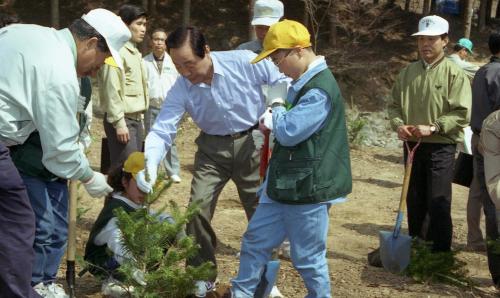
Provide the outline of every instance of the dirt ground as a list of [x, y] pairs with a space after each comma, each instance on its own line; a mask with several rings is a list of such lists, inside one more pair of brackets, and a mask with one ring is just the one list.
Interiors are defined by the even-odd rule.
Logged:
[[[379, 268], [367, 266], [367, 253], [378, 246], [378, 230], [391, 230], [398, 204], [403, 179], [402, 151], [377, 148], [364, 148], [351, 150], [351, 159], [353, 171], [353, 192], [346, 203], [333, 206], [330, 212], [330, 226], [328, 240], [328, 256], [333, 297], [495, 297], [495, 292], [489, 275], [485, 253], [469, 252], [460, 252], [459, 257], [466, 261], [470, 275], [478, 285], [478, 290], [472, 291], [440, 284], [426, 285], [416, 283], [406, 277], [391, 274]], [[240, 205], [235, 186], [230, 182], [221, 194], [212, 224], [215, 228], [219, 241], [217, 256], [219, 267], [219, 278], [221, 283], [227, 283], [236, 275], [238, 268], [238, 254], [241, 237], [246, 227], [245, 213]], [[163, 201], [174, 200], [184, 206], [188, 203], [194, 152], [197, 148], [193, 142], [199, 131], [194, 124], [188, 120], [183, 123], [177, 141], [178, 150], [180, 155], [182, 183], [173, 185], [164, 195]], [[453, 248], [464, 249], [466, 241], [466, 233], [465, 208], [468, 189], [455, 185], [453, 189], [453, 200], [452, 213], [454, 225]], [[103, 199], [91, 199], [81, 188], [79, 204], [83, 209], [89, 208], [79, 219], [77, 238], [80, 257], [92, 225], [103, 204]], [[307, 294], [301, 279], [289, 261], [282, 261], [277, 284], [284, 295], [289, 298], [303, 297]], [[91, 275], [87, 274], [77, 279], [77, 297], [100, 297], [100, 285]], [[89, 155], [93, 167], [98, 168], [100, 163], [100, 139], [103, 134], [102, 119], [94, 119], [92, 131], [94, 140]], [[63, 261], [59, 274], [62, 284], [65, 270]]]

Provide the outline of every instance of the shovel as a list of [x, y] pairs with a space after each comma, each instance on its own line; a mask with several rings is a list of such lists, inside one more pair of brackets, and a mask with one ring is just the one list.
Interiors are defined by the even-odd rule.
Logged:
[[420, 139], [411, 151], [407, 142], [405, 144], [408, 153], [401, 196], [398, 213], [396, 219], [395, 227], [393, 231], [379, 231], [380, 247], [380, 256], [383, 267], [392, 273], [400, 273], [407, 267], [410, 261], [411, 243], [412, 238], [409, 236], [400, 234], [404, 214], [403, 209], [406, 202], [414, 154], [420, 143]]
[[[276, 254], [265, 266], [261, 278], [254, 295], [255, 298], [265, 298], [269, 297], [271, 291], [275, 283], [280, 264]], [[260, 168], [259, 169], [260, 179], [261, 183], [264, 181], [271, 154], [269, 147], [270, 137], [270, 131], [268, 130], [263, 132], [264, 136], [264, 143], [261, 150]]]
[[68, 237], [67, 258], [66, 279], [69, 293], [69, 297], [73, 298], [77, 296], [75, 296], [75, 264], [76, 242], [76, 229], [77, 207], [77, 181], [71, 180], [69, 184], [69, 203], [68, 226]]

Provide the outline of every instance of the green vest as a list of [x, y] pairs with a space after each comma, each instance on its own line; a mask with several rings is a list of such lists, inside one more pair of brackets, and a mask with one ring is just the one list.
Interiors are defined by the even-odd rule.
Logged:
[[268, 177], [267, 193], [272, 200], [287, 204], [312, 204], [327, 201], [345, 196], [352, 191], [352, 183], [349, 150], [343, 100], [336, 81], [329, 69], [325, 69], [314, 76], [299, 92], [293, 103], [292, 108], [296, 105], [301, 97], [309, 90], [315, 88], [323, 90], [328, 94], [331, 101], [331, 110], [323, 127], [301, 143], [291, 147], [283, 146], [276, 140], [269, 166]]
[[121, 207], [128, 213], [135, 211], [135, 209], [119, 199], [112, 198], [107, 199], [100, 213], [93, 226], [89, 236], [89, 239], [86, 245], [85, 251], [84, 260], [89, 263], [88, 270], [94, 275], [100, 276], [109, 274], [110, 273], [103, 269], [106, 268], [105, 262], [112, 256], [107, 248], [107, 244], [99, 245], [94, 244], [94, 240], [101, 231], [114, 216], [114, 210]]

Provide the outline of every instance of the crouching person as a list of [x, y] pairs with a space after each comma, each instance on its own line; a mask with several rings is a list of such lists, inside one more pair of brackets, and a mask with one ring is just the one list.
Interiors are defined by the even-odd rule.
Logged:
[[293, 79], [287, 100], [291, 106], [288, 111], [282, 98], [274, 99], [271, 106], [273, 111], [266, 117], [272, 117], [272, 127], [276, 140], [269, 166], [267, 177], [263, 185], [258, 207], [248, 226], [243, 238], [238, 276], [232, 280], [232, 297], [253, 297], [265, 266], [270, 259], [273, 248], [277, 247], [286, 238], [290, 239], [292, 263], [301, 275], [308, 290], [308, 297], [330, 297], [330, 281], [326, 256], [326, 244], [329, 222], [328, 211], [331, 204], [345, 201], [345, 196], [351, 192], [352, 184], [349, 151], [343, 101], [336, 81], [322, 56], [317, 56], [311, 48], [310, 35], [303, 25], [294, 21], [285, 20], [270, 27], [263, 44], [265, 50], [251, 63], [256, 63], [268, 56], [282, 72]]
[[[94, 275], [104, 280], [102, 287], [102, 294], [111, 297], [118, 297], [127, 296], [129, 292], [133, 290], [124, 286], [120, 282], [123, 278], [118, 270], [121, 264], [129, 258], [126, 247], [123, 246], [121, 230], [118, 227], [118, 220], [113, 211], [121, 207], [125, 212], [130, 213], [142, 207], [145, 201], [145, 194], [137, 184], [135, 178], [138, 172], [144, 169], [144, 154], [141, 152], [132, 152], [122, 166], [117, 168], [109, 174], [108, 183], [113, 186], [114, 192], [107, 197], [104, 205], [90, 233], [86, 246], [84, 259], [89, 263], [89, 271]], [[135, 271], [134, 277], [138, 283], [145, 284], [143, 274], [139, 271]], [[159, 216], [164, 220], [174, 222], [170, 216], [163, 214]]]

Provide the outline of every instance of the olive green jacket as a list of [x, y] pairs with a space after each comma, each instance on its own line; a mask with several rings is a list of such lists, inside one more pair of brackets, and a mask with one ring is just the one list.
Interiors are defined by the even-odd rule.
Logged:
[[141, 54], [134, 44], [129, 41], [124, 46], [119, 52], [123, 62], [124, 70], [112, 65], [106, 64], [98, 71], [98, 80], [100, 101], [102, 110], [107, 114], [107, 121], [112, 124], [115, 128], [126, 127], [125, 120], [126, 114], [133, 114], [146, 111], [149, 105], [149, 99], [147, 87], [147, 73], [143, 63]]
[[[463, 136], [462, 129], [468, 125], [470, 120], [471, 98], [471, 89], [469, 80], [464, 72], [450, 60], [444, 58], [430, 67], [426, 67], [422, 60], [410, 64], [401, 71], [396, 80], [392, 90], [392, 100], [388, 108], [389, 119], [394, 130], [401, 125], [437, 125], [438, 133], [423, 138], [421, 142], [433, 143], [454, 144], [462, 142]], [[415, 137], [409, 140], [416, 141]]]

